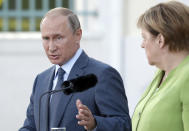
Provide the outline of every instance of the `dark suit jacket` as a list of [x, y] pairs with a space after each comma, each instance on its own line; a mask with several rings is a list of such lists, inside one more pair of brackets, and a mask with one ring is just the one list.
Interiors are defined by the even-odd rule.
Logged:
[[[76, 100], [79, 99], [90, 109], [96, 119], [97, 125], [96, 131], [131, 131], [131, 124], [129, 115], [127, 99], [125, 93], [123, 82], [118, 72], [110, 66], [88, 57], [84, 52], [83, 52], [74, 65], [69, 75], [68, 79], [72, 79], [82, 75], [85, 75], [90, 73], [94, 73], [98, 78], [98, 82], [95, 87], [89, 89], [83, 92], [75, 93], [68, 95], [62, 93], [57, 110], [56, 114], [56, 118], [53, 122], [54, 127], [61, 127], [65, 126], [67, 131], [85, 131], [84, 127], [77, 124], [78, 120], [76, 119], [76, 115], [78, 112], [76, 106]], [[36, 78], [34, 83], [33, 90], [30, 100], [30, 103], [27, 110], [27, 117], [22, 128], [18, 131], [39, 131], [38, 126], [39, 118], [38, 113], [39, 115], [39, 99], [42, 94], [47, 91], [51, 89], [54, 76], [55, 65], [40, 74]], [[40, 127], [40, 131], [46, 131], [47, 115], [47, 96], [42, 98], [41, 104]]]

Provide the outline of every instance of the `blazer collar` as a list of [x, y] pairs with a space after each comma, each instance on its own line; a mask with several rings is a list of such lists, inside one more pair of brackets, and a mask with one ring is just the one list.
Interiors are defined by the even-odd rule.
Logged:
[[71, 79], [72, 79], [79, 76], [83, 75], [84, 71], [84, 69], [88, 64], [89, 57], [87, 55], [84, 51], [82, 53], [76, 62], [71, 70], [69, 75], [68, 80]]

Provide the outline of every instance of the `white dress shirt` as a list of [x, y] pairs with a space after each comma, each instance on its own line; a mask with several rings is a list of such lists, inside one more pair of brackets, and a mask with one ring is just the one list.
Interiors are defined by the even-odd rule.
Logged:
[[[75, 54], [68, 62], [61, 66], [61, 67], [65, 72], [64, 77], [63, 75], [64, 81], [67, 80], [68, 77], [73, 66], [81, 54], [82, 53], [82, 49], [80, 47]], [[56, 65], [55, 73], [53, 82], [53, 86], [52, 90], [54, 90], [58, 80], [58, 77], [57, 72], [60, 67], [59, 65]]]

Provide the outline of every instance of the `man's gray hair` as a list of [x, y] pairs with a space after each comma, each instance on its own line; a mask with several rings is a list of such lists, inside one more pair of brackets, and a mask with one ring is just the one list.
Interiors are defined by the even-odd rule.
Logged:
[[74, 33], [75, 33], [77, 29], [81, 28], [79, 19], [78, 19], [77, 15], [73, 13], [74, 12], [69, 9], [61, 7], [57, 7], [57, 8], [52, 9], [47, 12], [41, 21], [42, 22], [44, 18], [48, 17], [49, 16], [58, 16], [62, 15], [60, 16], [65, 16], [67, 17], [71, 28], [73, 32]]

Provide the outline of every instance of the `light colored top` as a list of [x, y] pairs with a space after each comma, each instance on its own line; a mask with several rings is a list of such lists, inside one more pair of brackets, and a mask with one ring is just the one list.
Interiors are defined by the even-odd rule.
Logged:
[[[79, 48], [75, 54], [68, 62], [63, 65], [61, 67], [65, 72], [63, 79], [64, 77], [64, 81], [67, 80], [68, 77], [73, 66], [81, 54], [83, 50], [80, 48]], [[57, 72], [60, 67], [59, 65], [56, 65], [55, 74], [55, 76], [53, 82], [53, 88], [52, 89], [54, 90], [58, 80], [58, 77]]]
[[[142, 98], [137, 105], [134, 113], [132, 119], [132, 130], [135, 131], [189, 131], [189, 56], [187, 56], [178, 66], [169, 73], [166, 79], [162, 82], [160, 86], [159, 85], [159, 84], [164, 72], [162, 70], [158, 70], [158, 71], [154, 79], [143, 95]], [[156, 90], [158, 87], [159, 86], [159, 90]]]

